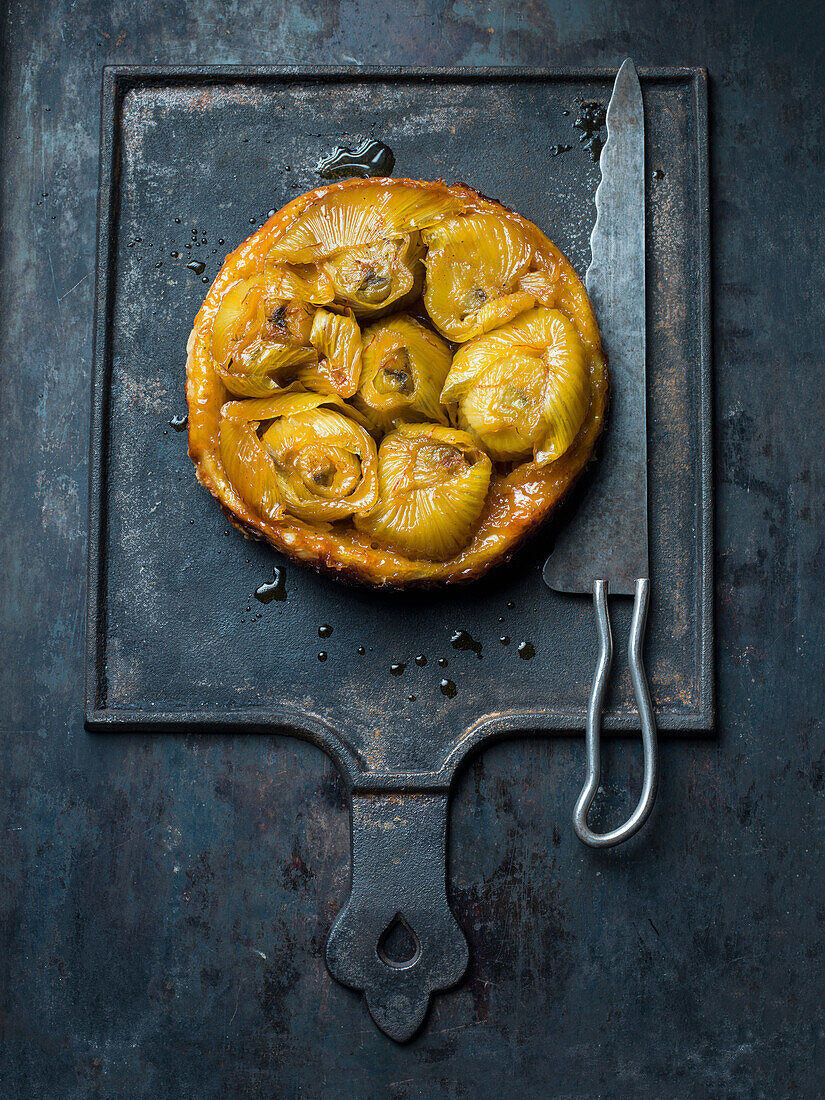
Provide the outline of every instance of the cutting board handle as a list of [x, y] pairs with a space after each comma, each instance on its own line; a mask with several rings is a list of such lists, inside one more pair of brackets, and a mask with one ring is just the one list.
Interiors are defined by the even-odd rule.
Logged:
[[432, 993], [455, 985], [466, 971], [469, 954], [466, 939], [449, 907], [446, 892], [446, 845], [448, 793], [439, 791], [415, 793], [352, 793], [352, 882], [350, 896], [331, 929], [326, 950], [327, 965], [335, 980], [364, 993], [369, 1010], [379, 1029], [398, 1042], [409, 1040], [422, 1025]]

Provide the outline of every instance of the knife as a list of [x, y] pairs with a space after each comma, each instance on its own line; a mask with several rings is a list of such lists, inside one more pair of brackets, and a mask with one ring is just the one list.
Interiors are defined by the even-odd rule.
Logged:
[[[577, 837], [590, 846], [604, 848], [623, 842], [638, 831], [651, 813], [658, 782], [658, 756], [655, 721], [645, 674], [642, 653], [650, 590], [647, 515], [644, 125], [642, 93], [634, 62], [627, 58], [619, 69], [606, 115], [607, 139], [600, 156], [601, 181], [595, 196], [597, 215], [591, 238], [591, 261], [584, 281], [599, 324], [611, 374], [610, 414], [600, 461], [585, 498], [542, 568], [545, 583], [557, 593], [593, 593], [599, 644], [599, 658], [589, 700], [586, 725], [586, 781], [574, 810], [573, 822]], [[612, 661], [613, 648], [607, 594], [635, 596], [627, 659], [640, 720], [644, 759], [643, 790], [634, 812], [623, 825], [601, 835], [591, 830], [586, 819], [600, 782], [600, 737], [603, 703]]]

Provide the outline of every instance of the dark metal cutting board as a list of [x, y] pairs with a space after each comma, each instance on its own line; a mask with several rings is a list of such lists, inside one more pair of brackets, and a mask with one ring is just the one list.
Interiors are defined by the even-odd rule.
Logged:
[[[168, 423], [184, 410], [185, 345], [192, 320], [225, 254], [291, 196], [322, 184], [314, 165], [335, 146], [378, 136], [396, 153], [395, 175], [465, 181], [535, 221], [584, 272], [600, 170], [575, 124], [585, 103], [607, 103], [615, 72], [488, 70], [431, 71], [170, 69], [119, 68], [104, 74], [89, 546], [87, 725], [92, 728], [276, 731], [309, 737], [331, 753], [354, 791], [354, 888], [347, 918], [334, 927], [329, 962], [337, 978], [372, 991], [369, 1008], [386, 1032], [404, 1039], [422, 1019], [430, 991], [458, 980], [467, 951], [446, 907], [443, 861], [447, 790], [458, 764], [482, 739], [522, 731], [582, 730], [596, 649], [589, 598], [549, 594], [539, 572], [552, 538], [552, 527], [504, 568], [471, 587], [396, 595], [346, 587], [285, 562], [267, 546], [246, 541], [227, 525], [213, 499], [196, 484], [184, 436]], [[713, 722], [709, 296], [705, 75], [700, 69], [642, 70], [647, 140], [649, 520], [654, 612], [648, 626], [647, 662], [660, 732], [709, 731]], [[411, 925], [423, 948], [411, 965], [387, 965], [375, 952], [375, 929], [390, 924], [397, 911]], [[629, 677], [617, 674], [606, 710], [605, 728], [630, 730], [637, 726]], [[260, 604], [253, 595], [277, 564], [285, 569], [287, 601]], [[451, 636], [463, 629], [482, 649], [453, 649]], [[614, 608], [617, 635], [627, 637], [630, 608]], [[444, 945], [440, 962], [427, 953], [435, 940]], [[442, 694], [441, 680], [454, 682], [455, 695]], [[391, 871], [406, 864], [403, 882]]]

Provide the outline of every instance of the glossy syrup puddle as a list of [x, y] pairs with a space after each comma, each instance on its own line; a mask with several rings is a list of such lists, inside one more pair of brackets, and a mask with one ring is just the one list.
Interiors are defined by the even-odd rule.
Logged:
[[482, 643], [473, 638], [466, 630], [456, 630], [451, 637], [451, 644], [454, 649], [464, 651], [473, 651], [480, 660], [482, 656]]
[[395, 162], [394, 152], [383, 142], [373, 139], [367, 139], [354, 149], [343, 147], [337, 147], [328, 155], [320, 160], [316, 167], [317, 173], [326, 179], [333, 180], [354, 177], [366, 178], [373, 177], [385, 177], [391, 175]]
[[256, 589], [254, 595], [262, 603], [267, 604], [273, 601], [286, 601], [287, 595], [284, 570], [279, 567], [274, 567], [273, 572], [273, 580], [262, 584]]

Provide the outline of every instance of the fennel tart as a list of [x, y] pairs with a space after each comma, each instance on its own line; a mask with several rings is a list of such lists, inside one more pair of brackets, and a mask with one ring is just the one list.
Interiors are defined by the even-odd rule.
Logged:
[[264, 539], [293, 560], [351, 581], [391, 587], [470, 582], [509, 558], [522, 541], [544, 523], [589, 460], [604, 423], [609, 379], [596, 320], [582, 283], [565, 257], [535, 225], [463, 184], [396, 179], [353, 179], [316, 189], [289, 202], [227, 257], [198, 313], [186, 348], [189, 451], [199, 480], [216, 497], [228, 519], [250, 537]]

